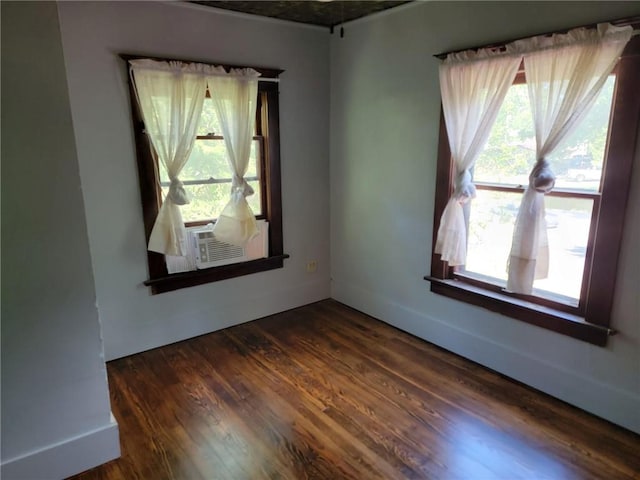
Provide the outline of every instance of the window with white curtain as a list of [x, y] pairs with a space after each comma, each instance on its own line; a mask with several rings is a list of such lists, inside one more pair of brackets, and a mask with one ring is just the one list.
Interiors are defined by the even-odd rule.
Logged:
[[[230, 260], [224, 265], [170, 274], [167, 267], [168, 260], [178, 258], [170, 254], [165, 258], [162, 249], [148, 248], [149, 279], [144, 282], [154, 294], [277, 268], [282, 268], [284, 259], [288, 257], [283, 251], [279, 133], [278, 76], [283, 71], [275, 69], [253, 68], [259, 73], [255, 103], [255, 120], [252, 125], [248, 163], [245, 174], [237, 173], [229, 157], [229, 148], [237, 150], [239, 145], [225, 137], [225, 128], [229, 135], [237, 135], [235, 128], [242, 128], [243, 119], [226, 108], [239, 100], [241, 94], [229, 93], [233, 98], [223, 100], [227, 105], [215, 105], [210, 90], [215, 78], [209, 77], [203, 92], [204, 98], [193, 145], [186, 162], [179, 172], [179, 185], [189, 201], [178, 203], [183, 229], [193, 230], [217, 223], [218, 218], [229, 204], [235, 190], [241, 188], [254, 191], [245, 196], [252, 216], [267, 223], [268, 251], [267, 257], [243, 261]], [[170, 194], [172, 184], [167, 168], [162, 164], [146, 130], [135, 85], [136, 79], [132, 73], [129, 84], [145, 234], [148, 244], [162, 206]], [[153, 59], [162, 62], [176, 62], [194, 70], [212, 71], [221, 66], [177, 60]], [[128, 64], [147, 57], [120, 55]], [[227, 126], [223, 127], [219, 115], [222, 111], [226, 117]], [[223, 66], [225, 70], [244, 68]], [[249, 188], [241, 186], [242, 179]], [[250, 112], [254, 107], [246, 105]]]
[[[189, 158], [180, 175], [184, 188], [190, 199], [188, 204], [181, 206], [182, 217], [186, 226], [200, 225], [215, 221], [227, 202], [233, 174], [230, 166], [220, 123], [210, 95], [207, 95], [204, 102], [197, 137]], [[255, 125], [248, 171], [244, 176], [255, 192], [246, 199], [257, 218], [263, 218], [263, 197], [265, 177], [262, 168], [264, 164], [264, 136], [257, 134], [262, 131], [262, 117], [258, 115]], [[159, 170], [163, 198], [168, 194], [170, 183], [166, 170]]]
[[[594, 98], [585, 98], [586, 108], [564, 136], [544, 152], [544, 163], [552, 169], [550, 188], [541, 188], [540, 227], [545, 232], [540, 241], [547, 250], [541, 263], [549, 263], [543, 275], [531, 273], [529, 289], [510, 286], [521, 282], [509, 283], [509, 264], [515, 239], [514, 231], [517, 221], [528, 186], [534, 183], [537, 158], [542, 144], [535, 126], [532, 106], [536, 92], [532, 93], [526, 80], [537, 78], [532, 69], [527, 76], [524, 60], [501, 105], [485, 144], [468, 170], [470, 184], [474, 185], [474, 196], [460, 203], [463, 211], [466, 248], [463, 261], [449, 263], [442, 253], [442, 230], [446, 209], [459, 182], [454, 166], [444, 116], [441, 120], [434, 226], [434, 248], [430, 279], [432, 292], [473, 304], [598, 345], [604, 345], [615, 329], [610, 320], [617, 264], [635, 148], [639, 129], [640, 103], [637, 87], [640, 83], [640, 38], [636, 36], [629, 41], [627, 32], [626, 45], [614, 69], [602, 78], [602, 84]], [[542, 85], [545, 94], [556, 86]], [[547, 124], [547, 132], [554, 132]]]
[[[550, 255], [549, 273], [546, 278], [534, 280], [532, 293], [538, 297], [564, 305], [579, 307], [583, 280], [590, 276], [590, 263], [585, 260], [592, 224], [593, 211], [597, 210], [602, 191], [602, 174], [605, 163], [605, 148], [609, 130], [611, 108], [615, 84], [615, 75], [610, 75], [589, 113], [573, 133], [563, 140], [555, 152], [549, 156], [556, 178], [555, 188], [547, 194], [545, 216]], [[476, 161], [472, 176], [477, 192], [468, 209], [468, 241], [466, 263], [457, 273], [506, 289], [507, 283], [505, 260], [509, 255], [520, 199], [535, 161], [535, 134], [524, 75], [520, 76], [506, 96], [487, 143]]]

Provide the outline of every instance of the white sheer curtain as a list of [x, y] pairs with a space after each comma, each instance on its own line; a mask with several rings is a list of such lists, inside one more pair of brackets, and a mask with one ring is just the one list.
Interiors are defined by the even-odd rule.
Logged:
[[536, 138], [536, 163], [532, 169], [517, 217], [509, 260], [507, 290], [518, 293], [531, 294], [534, 279], [546, 278], [548, 272], [549, 254], [544, 205], [544, 194], [552, 190], [555, 182], [547, 157], [575, 127], [589, 110], [617, 61], [632, 33], [632, 27], [614, 27], [608, 24], [600, 24], [596, 30], [577, 29], [564, 34], [547, 37], [537, 37], [515, 42], [515, 49], [524, 53], [525, 72], [534, 121]]
[[186, 163], [193, 147], [205, 97], [206, 87], [206, 79], [202, 72], [202, 65], [173, 62], [163, 62], [146, 59], [130, 61], [132, 77], [146, 130], [161, 165], [165, 169], [170, 181], [170, 188], [157, 216], [149, 241], [148, 250], [168, 255], [183, 256], [187, 253], [185, 241], [186, 233], [179, 206], [190, 202], [178, 175]]
[[235, 245], [242, 246], [258, 233], [255, 216], [245, 198], [255, 193], [244, 177], [248, 169], [255, 122], [258, 78], [259, 73], [251, 69], [237, 69], [226, 74], [222, 71], [207, 78], [210, 93], [220, 121], [231, 169], [233, 173], [230, 199], [219, 216], [214, 226], [214, 233], [219, 240]]
[[435, 252], [441, 255], [441, 259], [448, 262], [449, 266], [464, 265], [466, 258], [467, 240], [465, 219], [462, 205], [475, 197], [475, 187], [472, 182], [470, 171], [487, 140], [505, 96], [514, 79], [522, 58], [517, 55], [492, 53], [488, 50], [480, 50], [478, 53], [469, 51], [449, 55], [440, 66], [440, 80], [442, 104], [451, 152], [457, 175], [454, 193], [449, 200], [442, 215], [436, 241]]

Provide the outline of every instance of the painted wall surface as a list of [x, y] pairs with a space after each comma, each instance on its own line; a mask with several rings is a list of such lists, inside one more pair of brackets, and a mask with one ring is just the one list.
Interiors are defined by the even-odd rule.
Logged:
[[[192, 5], [149, 2], [61, 2], [58, 6], [86, 212], [98, 307], [102, 323], [106, 358], [112, 359], [208, 332], [329, 297], [329, 174], [328, 167], [329, 137], [329, 43], [327, 30], [219, 13], [215, 10]], [[291, 258], [285, 261], [286, 268], [153, 296], [142, 283], [148, 275], [125, 63], [117, 57], [121, 52], [243, 65], [281, 68], [285, 70], [280, 82], [280, 114], [284, 247]], [[311, 259], [318, 260], [318, 272], [306, 273], [306, 262]]]
[[[2, 478], [52, 478], [70, 475], [96, 465], [84, 463], [87, 458], [62, 458], [50, 450], [103, 429], [115, 432], [105, 451], [90, 453], [101, 463], [118, 455], [117, 425], [111, 421], [109, 399], [85, 217], [56, 7], [53, 2], [2, 2], [2, 142], [2, 359]], [[25, 460], [33, 454], [49, 455], [45, 471]]]
[[431, 293], [423, 276], [430, 272], [440, 101], [437, 61], [432, 54], [622, 17], [640, 14], [639, 3], [576, 2], [420, 2], [382, 15], [345, 25], [345, 38], [334, 35], [331, 41], [331, 253], [332, 297], [452, 351], [640, 433], [640, 313], [640, 262], [637, 247], [640, 229], [640, 159], [636, 157], [616, 289], [612, 325], [621, 332], [604, 349]]

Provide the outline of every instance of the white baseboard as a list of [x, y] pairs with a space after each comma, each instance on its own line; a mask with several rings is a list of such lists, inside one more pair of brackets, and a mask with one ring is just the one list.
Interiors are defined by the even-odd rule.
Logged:
[[512, 349], [507, 346], [454, 327], [439, 319], [408, 308], [382, 296], [356, 286], [334, 281], [332, 285], [332, 298], [396, 327], [532, 387], [584, 410], [640, 434], [640, 397], [634, 394], [566, 369]]
[[52, 480], [63, 479], [105, 463], [120, 456], [118, 426], [113, 416], [111, 422], [105, 426], [27, 454], [2, 463], [0, 477], [4, 480]]

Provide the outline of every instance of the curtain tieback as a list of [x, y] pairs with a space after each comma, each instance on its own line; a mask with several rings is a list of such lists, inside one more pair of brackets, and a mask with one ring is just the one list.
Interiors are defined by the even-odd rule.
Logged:
[[459, 174], [456, 179], [456, 183], [454, 193], [454, 197], [459, 203], [463, 204], [476, 197], [476, 188], [472, 181], [471, 175], [469, 170], [465, 170]]
[[556, 178], [550, 167], [549, 162], [544, 158], [538, 159], [529, 176], [529, 186], [539, 192], [545, 194], [551, 191], [554, 187]]
[[172, 177], [170, 180], [170, 186], [169, 191], [167, 197], [176, 205], [184, 205], [190, 203], [189, 197], [188, 196], [181, 181], [178, 177]]
[[232, 195], [236, 196], [237, 195], [244, 197], [250, 196], [250, 195], [254, 194], [254, 190], [244, 178], [234, 174], [232, 178]]

